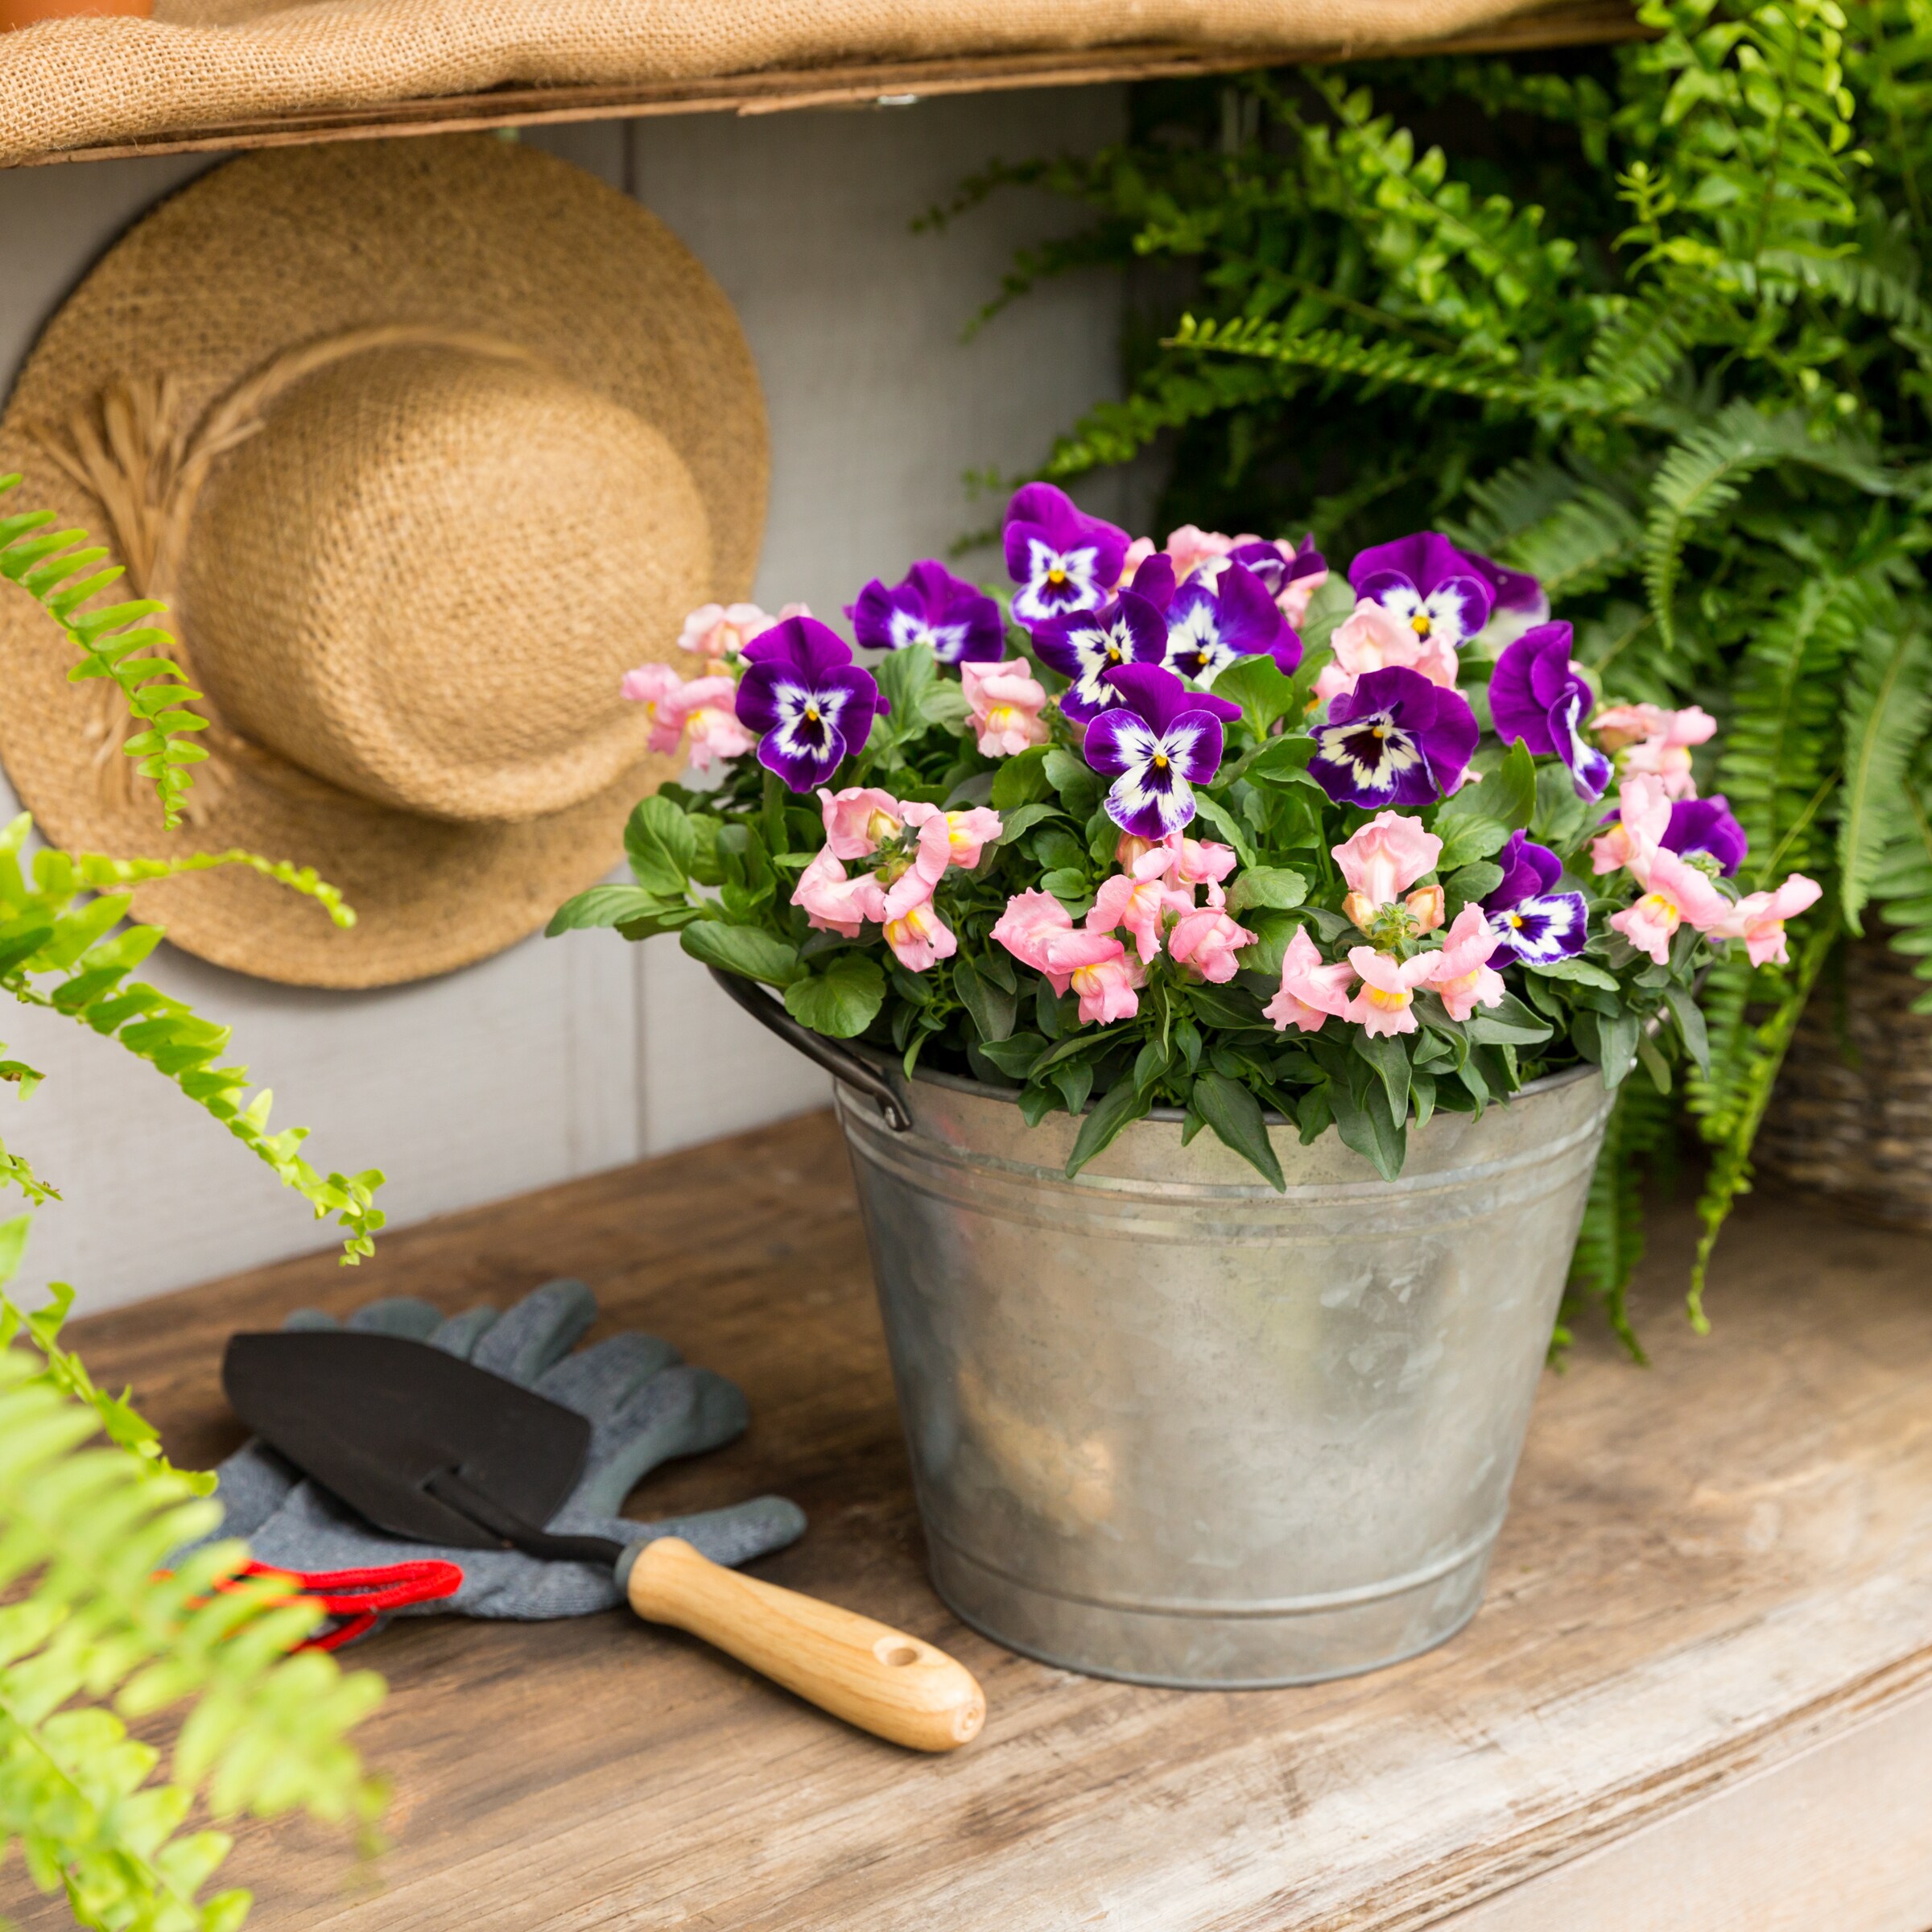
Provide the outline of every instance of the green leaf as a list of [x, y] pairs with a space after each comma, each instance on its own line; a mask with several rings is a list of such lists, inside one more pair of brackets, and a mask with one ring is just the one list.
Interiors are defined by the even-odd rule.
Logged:
[[1886, 848], [1897, 828], [1899, 803], [1909, 761], [1922, 739], [1932, 706], [1932, 668], [1924, 634], [1906, 629], [1893, 636], [1869, 637], [1852, 663], [1844, 706], [1844, 776], [1837, 837], [1840, 897], [1844, 921], [1853, 932], [1863, 931], [1860, 914], [1869, 898]]
[[1461, 866], [1443, 880], [1445, 898], [1453, 906], [1481, 900], [1501, 887], [1504, 876], [1501, 869], [1492, 861], [1479, 861]]
[[1297, 700], [1292, 679], [1282, 673], [1271, 655], [1262, 654], [1240, 658], [1221, 671], [1216, 679], [1212, 695], [1240, 704], [1245, 719], [1258, 737], [1265, 737], [1277, 720], [1291, 712]]
[[1360, 1102], [1349, 1092], [1346, 1082], [1331, 1080], [1325, 1089], [1339, 1136], [1350, 1149], [1369, 1160], [1385, 1181], [1399, 1179], [1406, 1157], [1406, 1124], [1396, 1121], [1389, 1113], [1387, 1092], [1379, 1080], [1369, 1085]]
[[1392, 1122], [1405, 1122], [1408, 1116], [1411, 1075], [1410, 1055], [1402, 1037], [1393, 1035], [1372, 1036], [1365, 1031], [1358, 1031], [1348, 1035], [1355, 1053], [1373, 1067], [1381, 1083]]
[[873, 675], [891, 708], [883, 726], [894, 745], [916, 737], [924, 724], [923, 701], [938, 679], [936, 658], [930, 644], [915, 643], [887, 653], [873, 668]]
[[1550, 1039], [1552, 1027], [1513, 994], [1506, 993], [1496, 1008], [1477, 1007], [1466, 1026], [1469, 1038], [1480, 1043], [1494, 1045], [1534, 1045]]
[[1302, 905], [1307, 895], [1307, 882], [1304, 874], [1292, 869], [1257, 866], [1236, 874], [1228, 895], [1228, 910], [1235, 914], [1254, 908], [1288, 910]]
[[836, 954], [824, 971], [793, 981], [785, 987], [784, 1004], [792, 1017], [818, 1033], [836, 1038], [851, 1038], [864, 1032], [877, 1015], [884, 1000], [886, 980], [877, 962], [863, 953], [849, 950]]
[[1443, 819], [1439, 828], [1443, 845], [1435, 869], [1443, 877], [1470, 862], [1492, 858], [1507, 842], [1512, 829], [1499, 819], [1471, 813]]
[[638, 885], [663, 898], [681, 899], [685, 894], [696, 848], [696, 835], [683, 810], [671, 801], [654, 795], [640, 802], [630, 815], [625, 830], [625, 849]]
[[984, 1042], [979, 1049], [984, 1057], [1001, 1071], [1016, 1080], [1026, 1080], [1048, 1045], [1038, 1034], [1029, 1032], [1017, 1034], [997, 1042]]
[[1058, 805], [1038, 799], [1017, 805], [1001, 813], [1001, 834], [996, 844], [1003, 847], [1012, 844], [1024, 833], [1044, 821], [1064, 815]]
[[567, 901], [553, 916], [545, 929], [546, 936], [556, 936], [568, 931], [617, 927], [628, 922], [648, 919], [668, 909], [663, 899], [637, 886], [607, 884], [594, 886]]
[[1262, 1109], [1248, 1086], [1216, 1071], [1203, 1071], [1195, 1079], [1190, 1097], [1190, 1107], [1203, 1118], [1224, 1144], [1249, 1162], [1277, 1191], [1285, 1191], [1285, 1180], [1278, 1156], [1272, 1147]]
[[807, 972], [795, 947], [763, 929], [705, 919], [685, 928], [679, 938], [683, 950], [704, 963], [781, 988], [787, 987]]
[[1047, 748], [1035, 746], [1003, 761], [993, 778], [990, 801], [993, 808], [1003, 813], [1044, 799], [1051, 786], [1045, 770]]
[[1537, 771], [1534, 758], [1525, 743], [1520, 740], [1512, 745], [1499, 766], [1476, 785], [1466, 784], [1443, 808], [1447, 816], [1463, 798], [1469, 798], [1468, 813], [1500, 821], [1510, 829], [1527, 829], [1534, 819], [1537, 802]]
[[1701, 1075], [1707, 1078], [1710, 1069], [1710, 1049], [1705, 1018], [1690, 990], [1676, 981], [1667, 983], [1664, 989], [1665, 1001], [1676, 1023], [1686, 1050]]
[[1217, 800], [1197, 786], [1193, 792], [1199, 814], [1209, 821], [1225, 841], [1234, 848], [1243, 867], [1253, 867], [1256, 862], [1253, 852], [1243, 829], [1235, 818]]
[[1620, 991], [1620, 984], [1613, 974], [1591, 961], [1579, 956], [1541, 964], [1528, 970], [1534, 976], [1547, 980], [1567, 981], [1613, 993]]
[[1011, 1035], [1017, 1019], [1018, 1003], [1015, 993], [982, 976], [971, 960], [963, 955], [956, 956], [952, 964], [952, 981], [954, 992], [969, 1013], [983, 1045], [1003, 1041]]
[[1257, 779], [1278, 785], [1300, 783], [1320, 791], [1319, 784], [1307, 774], [1307, 766], [1315, 749], [1314, 739], [1303, 733], [1292, 732], [1269, 739], [1243, 767], [1241, 775], [1251, 780]]
[[1084, 1117], [1064, 1170], [1068, 1179], [1075, 1179], [1085, 1165], [1103, 1151], [1126, 1126], [1150, 1112], [1152, 1099], [1137, 1089], [1129, 1079], [1117, 1081]]

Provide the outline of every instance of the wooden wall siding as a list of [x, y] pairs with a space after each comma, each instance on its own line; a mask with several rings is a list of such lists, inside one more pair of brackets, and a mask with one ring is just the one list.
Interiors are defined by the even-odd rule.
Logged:
[[[215, 1382], [222, 1336], [318, 1299], [341, 1310], [379, 1291], [505, 1304], [553, 1269], [580, 1274], [604, 1298], [605, 1327], [652, 1327], [745, 1387], [753, 1423], [739, 1444], [652, 1477], [632, 1504], [641, 1517], [706, 1508], [769, 1489], [799, 1500], [811, 1527], [759, 1572], [877, 1616], [954, 1651], [985, 1686], [990, 1717], [979, 1741], [945, 1759], [915, 1757], [839, 1725], [691, 1641], [615, 1613], [537, 1626], [402, 1621], [357, 1653], [392, 1684], [365, 1747], [396, 1779], [395, 1843], [374, 1890], [346, 1881], [339, 1850], [301, 1824], [245, 1825], [227, 1880], [257, 1888], [258, 1932], [617, 1932], [668, 1926], [754, 1932], [1924, 1932], [1932, 1922], [1932, 1243], [1810, 1217], [1760, 1193], [1744, 1204], [1713, 1273], [1714, 1337], [1691, 1335], [1680, 1302], [1695, 1222], [1686, 1202], [1660, 1223], [1637, 1307], [1657, 1366], [1637, 1371], [1591, 1325], [1566, 1373], [1545, 1377], [1484, 1609], [1464, 1634], [1430, 1654], [1366, 1678], [1276, 1692], [1176, 1693], [1104, 1682], [1026, 1662], [962, 1629], [931, 1593], [843, 1146], [816, 1116], [406, 1232], [357, 1277], [320, 1257], [101, 1319], [80, 1339], [102, 1379], [130, 1379], [178, 1457], [212, 1460], [236, 1440]], [[0, 1910], [38, 1932], [60, 1922], [0, 1871]]]
[[[830, 614], [872, 574], [935, 553], [989, 513], [961, 489], [968, 467], [1023, 468], [1113, 373], [1117, 285], [1105, 276], [1072, 279], [1042, 292], [962, 346], [961, 324], [995, 287], [1013, 246], [1069, 219], [1066, 209], [1015, 196], [936, 237], [911, 234], [910, 221], [984, 159], [1101, 142], [1121, 126], [1117, 89], [939, 101], [899, 116], [822, 116], [558, 128], [531, 138], [638, 194], [696, 250], [735, 300], [760, 365], [772, 420], [772, 510], [758, 594], [770, 609], [795, 597]], [[462, 974], [371, 994], [317, 993], [242, 978], [163, 950], [151, 976], [235, 1026], [234, 1055], [274, 1084], [278, 1121], [313, 1127], [310, 1152], [324, 1166], [386, 1167], [390, 1212], [401, 1223], [600, 1169], [824, 1104], [824, 1078], [744, 1018], [669, 940], [632, 949], [606, 935], [526, 943]], [[5, 1107], [0, 1127], [67, 1195], [39, 1216], [27, 1278], [75, 1282], [85, 1307], [99, 1308], [313, 1246], [316, 1235], [295, 1200], [152, 1073], [49, 1016], [21, 1008], [0, 1029], [11, 1051], [50, 1074], [25, 1113]], [[0, 175], [0, 373], [14, 368], [47, 313], [114, 233], [204, 163], [181, 158]]]
[[[1165, 44], [1101, 47], [1084, 54], [1052, 52], [774, 70], [697, 80], [642, 82], [626, 86], [510, 85], [477, 94], [427, 98], [353, 109], [320, 110], [97, 146], [47, 151], [15, 165], [34, 166], [167, 154], [387, 137], [506, 126], [556, 125], [633, 117], [725, 113], [746, 116], [824, 106], [898, 106], [914, 99], [1001, 90], [1100, 85], [1159, 77], [1211, 75], [1301, 60], [1328, 63], [1352, 57], [1353, 48], [1312, 43], [1302, 48], [1207, 49]], [[1435, 42], [1396, 43], [1374, 50], [1381, 56], [1419, 52], [1512, 52], [1629, 39], [1639, 33], [1631, 0], [1557, 0], [1492, 26]]]

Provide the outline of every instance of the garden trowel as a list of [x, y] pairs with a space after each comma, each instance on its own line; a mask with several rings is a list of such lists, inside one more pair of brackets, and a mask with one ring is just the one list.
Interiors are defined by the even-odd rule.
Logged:
[[538, 1558], [613, 1566], [631, 1607], [643, 1618], [682, 1628], [859, 1728], [914, 1748], [946, 1751], [971, 1740], [985, 1720], [985, 1696], [965, 1667], [930, 1644], [857, 1614], [716, 1565], [675, 1535], [632, 1543], [548, 1528], [576, 1486], [591, 1443], [591, 1424], [582, 1414], [424, 1342], [369, 1332], [295, 1330], [232, 1336], [223, 1362], [223, 1386], [237, 1414], [275, 1450], [378, 1528], [395, 1536], [456, 1549], [518, 1550]]

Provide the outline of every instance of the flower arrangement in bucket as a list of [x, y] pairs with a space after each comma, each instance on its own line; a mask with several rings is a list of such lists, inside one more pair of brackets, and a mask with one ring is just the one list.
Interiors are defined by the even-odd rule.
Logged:
[[705, 663], [695, 678], [653, 664], [628, 677], [625, 692], [652, 708], [657, 749], [685, 749], [706, 790], [670, 787], [640, 807], [630, 829], [635, 885], [595, 887], [561, 908], [551, 929], [613, 925], [630, 939], [675, 929], [700, 960], [776, 988], [803, 1026], [1008, 1090], [1030, 1125], [1058, 1108], [1082, 1117], [1070, 1174], [1156, 1105], [1180, 1107], [1281, 1187], [1269, 1112], [1311, 1141], [1330, 1127], [1390, 1181], [1402, 1171], [1406, 1133], [1442, 1108], [1476, 1113], [1542, 1075], [1592, 1062], [1612, 1089], [1639, 1063], [1661, 1088], [1704, 1038], [1692, 989], [1700, 967], [1728, 948], [1781, 959], [1784, 923], [1818, 896], [1804, 877], [1740, 898], [1728, 883], [1744, 856], [1744, 835], [1722, 799], [1696, 799], [1688, 749], [1715, 729], [1703, 712], [1599, 703], [1534, 581], [1426, 534], [1361, 551], [1338, 581], [1314, 547], [1181, 529], [1158, 550], [1036, 483], [1013, 496], [1003, 527], [1009, 608], [930, 560], [864, 588], [847, 612], [858, 645], [885, 654], [869, 671], [840, 634], [798, 606], [774, 620], [749, 605], [694, 613], [682, 642]]
[[1225, 1687], [1300, 1682], [1371, 1668], [1443, 1641], [1477, 1608], [1616, 1087], [1637, 1072], [1664, 1087], [1705, 1048], [1698, 974], [1727, 950], [1775, 959], [1814, 886], [1738, 894], [1744, 836], [1722, 799], [1695, 797], [1687, 749], [1712, 729], [1702, 712], [1600, 703], [1535, 582], [1427, 533], [1364, 551], [1335, 574], [1313, 546], [1180, 529], [1158, 550], [1035, 483], [1013, 497], [1005, 521], [1005, 602], [930, 560], [862, 589], [847, 613], [858, 646], [803, 609], [704, 609], [684, 634], [700, 675], [646, 667], [625, 685], [695, 774], [638, 806], [626, 838], [635, 882], [597, 886], [564, 906], [551, 929], [612, 926], [634, 939], [673, 930], [744, 1005], [836, 1072], [937, 1590], [967, 1621], [1012, 1648], [1065, 1666], [1139, 1682]]

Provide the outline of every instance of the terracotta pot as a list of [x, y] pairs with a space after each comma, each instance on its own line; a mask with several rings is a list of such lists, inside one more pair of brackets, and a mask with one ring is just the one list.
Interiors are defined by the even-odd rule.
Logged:
[[48, 19], [114, 16], [147, 18], [152, 14], [152, 0], [0, 0], [0, 32], [15, 31]]

